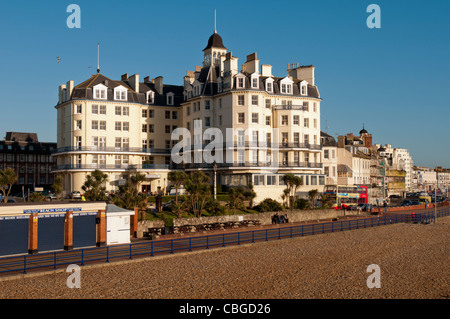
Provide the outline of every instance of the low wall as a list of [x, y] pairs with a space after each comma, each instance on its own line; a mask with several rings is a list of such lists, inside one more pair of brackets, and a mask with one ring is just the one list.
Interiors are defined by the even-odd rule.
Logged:
[[148, 228], [161, 228], [165, 226], [165, 224], [164, 220], [147, 220], [143, 221], [139, 221], [138, 223], [137, 230], [137, 238], [141, 238], [143, 237], [143, 233], [148, 231]]
[[[272, 216], [277, 212], [268, 212], [266, 213], [238, 215], [225, 215], [208, 217], [190, 218], [180, 218], [174, 219], [174, 226], [193, 225], [208, 223], [223, 223], [231, 221], [250, 220], [259, 220], [262, 225], [272, 224]], [[329, 209], [325, 209], [323, 210], [299, 210], [278, 212], [279, 215], [286, 215], [290, 222], [301, 222], [306, 221], [337, 218], [345, 215], [341, 210]], [[347, 210], [346, 215], [353, 215], [353, 213]], [[364, 214], [362, 211], [360, 214]]]

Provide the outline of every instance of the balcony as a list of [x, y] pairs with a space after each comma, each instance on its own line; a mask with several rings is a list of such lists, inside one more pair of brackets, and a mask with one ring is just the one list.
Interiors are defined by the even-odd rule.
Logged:
[[[242, 163], [216, 163], [217, 168], [226, 168], [230, 169], [235, 168], [271, 168], [277, 168], [276, 163], [261, 162], [255, 163], [247, 162]], [[287, 162], [281, 161], [277, 164], [279, 169], [294, 169], [299, 168], [322, 169], [322, 163], [302, 162]], [[180, 164], [172, 164], [170, 168], [177, 169], [213, 169], [213, 163], [182, 163]]]
[[307, 107], [302, 105], [273, 105], [272, 108], [274, 110], [295, 110], [306, 111], [307, 109]]
[[[263, 141], [235, 141], [229, 146], [225, 143], [217, 143], [211, 142], [210, 144], [196, 145], [199, 149], [203, 149], [207, 146], [210, 148], [214, 148], [217, 150], [225, 150], [231, 148], [235, 148], [239, 149], [246, 148], [244, 149], [255, 148], [260, 148], [269, 150], [274, 149], [296, 149], [298, 148], [312, 150], [320, 150], [322, 149], [321, 145], [315, 144], [304, 143], [294, 142], [282, 142], [277, 144], [275, 143]], [[195, 145], [191, 145], [191, 151], [195, 150], [194, 146]]]
[[92, 154], [97, 153], [108, 153], [112, 154], [117, 153], [125, 153], [129, 154], [132, 153], [154, 155], [170, 155], [171, 149], [144, 148], [132, 147], [110, 147], [88, 146], [70, 146], [66, 147], [62, 147], [52, 151], [52, 155], [62, 155], [68, 153], [88, 153]]
[[147, 164], [133, 165], [121, 164], [123, 165], [115, 164], [66, 164], [64, 165], [53, 166], [51, 169], [52, 172], [71, 171], [79, 170], [80, 171], [92, 171], [97, 169], [104, 171], [129, 171], [146, 170], [150, 170], [169, 169], [169, 165], [163, 164]]

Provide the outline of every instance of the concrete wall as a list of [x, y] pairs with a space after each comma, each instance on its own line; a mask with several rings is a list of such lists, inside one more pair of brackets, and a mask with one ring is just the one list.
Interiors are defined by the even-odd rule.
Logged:
[[[191, 225], [196, 225], [204, 223], [212, 223], [234, 221], [239, 221], [239, 216], [244, 220], [259, 220], [262, 225], [267, 225], [272, 223], [272, 217], [276, 212], [268, 212], [266, 213], [240, 215], [228, 215], [208, 217], [192, 218], [180, 218], [174, 219], [174, 226]], [[341, 217], [343, 216], [343, 211], [332, 209], [326, 209], [324, 210], [300, 210], [279, 212], [278, 214], [286, 214], [290, 222], [298, 222], [325, 219], [329, 219]], [[348, 211], [347, 215], [351, 213]]]

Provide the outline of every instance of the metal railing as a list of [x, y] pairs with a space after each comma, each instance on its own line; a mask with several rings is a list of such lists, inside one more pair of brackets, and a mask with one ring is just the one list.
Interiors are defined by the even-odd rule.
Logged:
[[[435, 220], [435, 212], [413, 214], [409, 213], [387, 215], [379, 217], [374, 217], [292, 226], [282, 226], [275, 228], [200, 236], [167, 240], [145, 241], [121, 245], [77, 249], [69, 251], [58, 251], [33, 255], [13, 256], [0, 258], [0, 274], [27, 273], [32, 270], [49, 270], [72, 264], [84, 265], [130, 259], [138, 257], [150, 257], [167, 254], [173, 254], [177, 252], [184, 252], [252, 243], [271, 240], [337, 232], [406, 222], [421, 223], [429, 223]], [[450, 216], [450, 207], [437, 210], [436, 217]]]
[[79, 152], [102, 153], [135, 153], [156, 154], [166, 154], [166, 155], [171, 153], [171, 149], [146, 148], [132, 147], [118, 147], [96, 146], [68, 146], [66, 147], [62, 147], [52, 151], [52, 154], [56, 155], [60, 153], [73, 152]]

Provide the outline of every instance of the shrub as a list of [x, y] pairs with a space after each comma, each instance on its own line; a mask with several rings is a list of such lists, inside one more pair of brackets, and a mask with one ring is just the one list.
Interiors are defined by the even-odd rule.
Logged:
[[283, 209], [282, 204], [275, 200], [268, 198], [266, 198], [260, 203], [256, 206], [253, 208], [257, 211], [260, 212], [267, 212], [282, 211]]
[[309, 202], [308, 200], [303, 198], [300, 198], [295, 201], [294, 206], [297, 209], [307, 209], [309, 206]]

